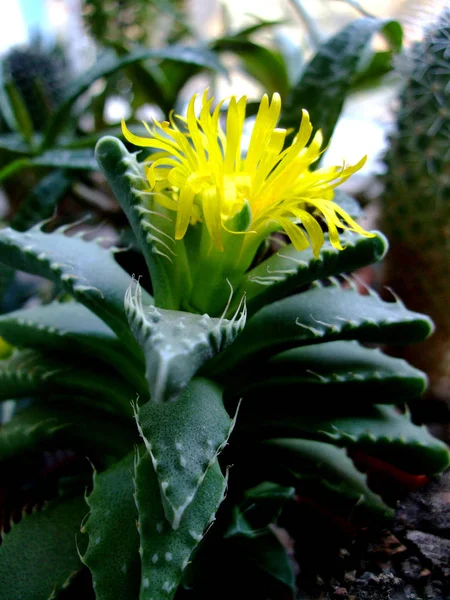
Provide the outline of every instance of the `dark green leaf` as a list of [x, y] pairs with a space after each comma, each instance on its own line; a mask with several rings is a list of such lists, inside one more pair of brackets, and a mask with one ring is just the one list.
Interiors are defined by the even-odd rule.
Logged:
[[223, 405], [221, 388], [214, 383], [204, 379], [193, 379], [177, 401], [162, 404], [148, 403], [136, 408], [136, 419], [139, 431], [152, 458], [156, 471], [165, 514], [174, 529], [178, 528], [185, 511], [194, 500], [205, 475], [228, 440], [233, 424]]
[[70, 585], [70, 580], [82, 567], [77, 550], [83, 551], [83, 539], [79, 533], [82, 520], [88, 511], [82, 496], [70, 500], [55, 501], [40, 511], [27, 515], [4, 536], [0, 551], [0, 587], [3, 598], [10, 600], [48, 600], [56, 592]]
[[83, 557], [83, 561], [91, 571], [97, 600], [138, 600], [141, 575], [140, 577], [139, 537], [137, 527], [137, 512], [134, 496], [133, 474], [134, 466], [134, 452], [121, 461], [100, 474], [94, 473], [94, 489], [86, 499], [91, 512], [82, 532], [89, 534], [89, 545]]
[[315, 129], [321, 129], [324, 137], [324, 146], [327, 146], [341, 112], [344, 101], [351, 88], [353, 80], [358, 71], [361, 55], [376, 32], [387, 30], [395, 41], [398, 36], [398, 25], [388, 22], [372, 18], [362, 18], [354, 21], [322, 45], [311, 61], [306, 67], [298, 84], [292, 89], [282, 116], [283, 126], [298, 129], [301, 116], [301, 109], [307, 109], [310, 115], [312, 123]]
[[149, 454], [145, 453], [137, 460], [135, 472], [136, 500], [139, 517], [139, 530], [141, 545], [142, 574], [140, 600], [147, 600], [150, 596], [154, 600], [170, 600], [175, 594], [184, 570], [188, 564], [191, 554], [203, 537], [206, 529], [213, 520], [216, 512], [223, 499], [225, 490], [225, 480], [216, 461], [208, 470], [194, 499], [187, 509], [178, 529], [174, 530], [166, 520], [162, 504], [158, 501], [159, 487]]
[[237, 365], [243, 361], [258, 356], [269, 356], [288, 348], [329, 341], [353, 339], [366, 342], [404, 344], [418, 342], [428, 337], [433, 332], [433, 323], [427, 316], [407, 310], [400, 300], [393, 302], [384, 302], [372, 289], [369, 295], [360, 295], [355, 287], [350, 281], [346, 289], [336, 280], [330, 280], [327, 287], [317, 282], [307, 291], [280, 300], [263, 308], [248, 321], [244, 330], [231, 347], [220, 355], [216, 362], [221, 370]]
[[271, 302], [282, 298], [303, 286], [319, 279], [352, 271], [356, 269], [380, 261], [388, 249], [387, 239], [377, 231], [375, 237], [365, 237], [347, 232], [340, 237], [344, 250], [339, 250], [333, 247], [329, 241], [322, 246], [319, 257], [315, 259], [311, 247], [299, 253], [291, 243], [280, 250], [248, 272], [241, 286], [236, 292], [235, 297], [240, 299], [245, 292], [249, 315], [253, 314], [260, 308]]

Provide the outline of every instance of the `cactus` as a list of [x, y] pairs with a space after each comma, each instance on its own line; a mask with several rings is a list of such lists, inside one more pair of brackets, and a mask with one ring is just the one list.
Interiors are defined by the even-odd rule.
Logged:
[[448, 308], [450, 297], [450, 148], [450, 86], [448, 76], [450, 65], [450, 9], [446, 8], [434, 25], [425, 32], [424, 39], [413, 47], [404, 58], [403, 67], [405, 82], [396, 119], [396, 129], [390, 139], [390, 145], [385, 156], [387, 171], [383, 178], [385, 188], [382, 196], [380, 226], [390, 239], [390, 251], [385, 262], [385, 282], [396, 290], [413, 309], [431, 314], [436, 326], [436, 331], [430, 340], [405, 350], [404, 357], [429, 373], [432, 393], [448, 399], [450, 385], [450, 318]]
[[10, 78], [21, 95], [31, 117], [35, 131], [43, 131], [51, 115], [63, 98], [64, 94], [67, 76], [63, 60], [54, 52], [46, 49], [37, 41], [29, 46], [13, 48], [3, 59], [3, 68], [6, 79]]

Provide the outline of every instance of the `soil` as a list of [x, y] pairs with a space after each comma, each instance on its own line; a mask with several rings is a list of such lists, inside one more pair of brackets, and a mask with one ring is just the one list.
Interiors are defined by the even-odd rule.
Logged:
[[[297, 546], [297, 559], [300, 566], [297, 600], [450, 600], [450, 471], [419, 490], [411, 494], [397, 506], [395, 518], [390, 529], [361, 531], [349, 542], [335, 544], [322, 558], [327, 563], [317, 570], [323, 574], [317, 575], [313, 563], [319, 556], [314, 550], [314, 543], [310, 556]], [[336, 540], [335, 532], [331, 532], [331, 547]]]

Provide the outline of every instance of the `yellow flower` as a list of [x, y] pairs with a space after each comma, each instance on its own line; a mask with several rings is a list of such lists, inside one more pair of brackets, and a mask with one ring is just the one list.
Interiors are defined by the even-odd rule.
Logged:
[[241, 146], [246, 107], [246, 98], [231, 97], [226, 116], [225, 130], [221, 127], [220, 118], [223, 101], [212, 111], [213, 98], [208, 99], [208, 89], [203, 93], [202, 106], [198, 117], [195, 112], [196, 94], [189, 102], [186, 118], [176, 115], [170, 115], [170, 122], [155, 122], [152, 130], [144, 123], [151, 137], [136, 136], [128, 130], [126, 124], [122, 121], [122, 131], [127, 140], [136, 145], [157, 150], [146, 161], [146, 174], [150, 191], [160, 204], [176, 212], [175, 239], [182, 239], [191, 223], [203, 221], [216, 247], [223, 251], [223, 230], [234, 233], [231, 220], [246, 206], [251, 209], [251, 222], [246, 231], [247, 236], [265, 237], [271, 231], [283, 229], [298, 251], [311, 245], [316, 256], [325, 240], [317, 216], [325, 220], [332, 245], [341, 250], [338, 229], [348, 229], [366, 236], [372, 235], [362, 228], [338, 205], [333, 201], [334, 189], [362, 167], [367, 159], [363, 157], [356, 165], [328, 167], [311, 170], [311, 165], [321, 156], [323, 139], [319, 130], [310, 141], [312, 129], [308, 113], [304, 110], [299, 130], [291, 145], [284, 149], [287, 131], [277, 127], [281, 109], [281, 98], [275, 93], [270, 102], [267, 95], [263, 96], [252, 131], [247, 153], [244, 157]]

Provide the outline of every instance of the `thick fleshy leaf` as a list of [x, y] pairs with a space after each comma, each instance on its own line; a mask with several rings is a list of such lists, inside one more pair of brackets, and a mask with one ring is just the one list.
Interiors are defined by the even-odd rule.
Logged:
[[157, 474], [164, 511], [174, 530], [178, 527], [185, 511], [194, 499], [205, 476], [220, 451], [226, 443], [233, 427], [233, 423], [224, 407], [222, 399], [222, 389], [214, 383], [205, 379], [194, 379], [175, 402], [156, 404], [150, 401], [140, 407], [136, 406], [136, 422], [147, 449], [151, 457]]
[[259, 433], [268, 437], [303, 437], [334, 444], [343, 447], [354, 448], [381, 459], [385, 458], [389, 463], [410, 473], [431, 475], [445, 469], [450, 463], [450, 455], [448, 447], [429, 433], [426, 427], [414, 425], [408, 414], [402, 414], [394, 407], [382, 405], [374, 405], [357, 410], [353, 409], [347, 414], [342, 414], [337, 407], [334, 412], [326, 415], [314, 413], [313, 409], [300, 416], [287, 413], [281, 414], [273, 408], [260, 416], [257, 426], [249, 424], [250, 428], [258, 429]]
[[33, 350], [14, 351], [8, 359], [0, 362], [0, 400], [34, 397], [40, 397], [44, 399], [50, 395], [68, 394], [77, 396], [84, 396], [94, 399], [95, 403], [115, 413], [131, 416], [130, 402], [135, 395], [135, 391], [112, 373], [84, 369], [60, 359], [49, 358]]
[[243, 410], [247, 409], [250, 398], [257, 406], [266, 402], [270, 403], [273, 396], [282, 397], [281, 403], [297, 406], [300, 414], [303, 410], [305, 397], [314, 397], [325, 406], [336, 404], [336, 396], [347, 405], [353, 402], [357, 405], [368, 403], [379, 403], [394, 404], [409, 400], [422, 394], [425, 390], [427, 383], [427, 374], [409, 365], [406, 361], [384, 354], [378, 349], [367, 348], [354, 341], [337, 341], [291, 349], [274, 356], [266, 362], [256, 361], [241, 373], [238, 368], [232, 375], [238, 380], [234, 386], [238, 397], [245, 396], [246, 400]]
[[404, 344], [417, 342], [427, 338], [433, 332], [433, 324], [430, 318], [424, 315], [410, 311], [397, 298], [395, 302], [384, 302], [372, 289], [368, 295], [361, 295], [354, 284], [349, 279], [347, 289], [338, 280], [330, 279], [328, 285], [317, 282], [307, 291], [280, 300], [263, 308], [250, 318], [243, 332], [229, 349], [221, 354], [217, 362], [221, 370], [235, 366], [246, 360], [269, 356], [289, 348], [322, 342], [353, 339], [364, 342]]
[[[327, 146], [341, 112], [343, 104], [351, 88], [354, 77], [357, 75], [362, 54], [369, 44], [375, 33], [388, 29], [388, 34], [398, 29], [394, 21], [385, 21], [373, 18], [362, 18], [354, 21], [324, 43], [303, 71], [300, 81], [292, 89], [282, 115], [283, 126], [298, 129], [302, 109], [307, 109], [315, 128], [322, 130], [324, 137], [324, 147]], [[391, 35], [392, 41], [396, 44], [396, 40]]]
[[139, 520], [140, 550], [142, 565], [140, 600], [168, 600], [174, 596], [181, 579], [183, 571], [189, 563], [190, 556], [203, 537], [208, 526], [214, 519], [215, 514], [224, 497], [226, 482], [216, 461], [208, 470], [194, 499], [187, 509], [178, 529], [174, 530], [166, 519], [163, 507], [159, 500], [159, 485], [148, 453], [143, 453], [136, 462], [135, 475], [135, 494]]
[[89, 517], [82, 531], [89, 535], [89, 544], [82, 560], [90, 568], [97, 600], [137, 600], [139, 593], [141, 570], [139, 551], [139, 536], [137, 528], [137, 512], [134, 496], [133, 478], [134, 474], [134, 452], [100, 474], [94, 473], [94, 487], [92, 492], [87, 498], [87, 503], [90, 509]]
[[11, 531], [3, 537], [3, 541], [0, 547], [0, 580], [2, 597], [9, 600], [49, 600], [55, 597], [57, 592], [70, 585], [71, 580], [82, 567], [77, 550], [84, 551], [84, 541], [80, 533], [81, 522], [88, 511], [83, 497], [78, 497], [68, 500], [54, 501], [40, 511], [24, 516], [18, 524], [13, 524]]
[[21, 409], [6, 423], [0, 429], [0, 462], [11, 459], [24, 453], [56, 447], [60, 444], [85, 454], [93, 460], [100, 455], [103, 465], [111, 460], [115, 461], [129, 451], [137, 441], [134, 425], [131, 418], [128, 422], [86, 405], [80, 402], [76, 403], [71, 399], [62, 406], [57, 402], [34, 405]]
[[157, 204], [151, 194], [143, 194], [143, 190], [149, 188], [142, 165], [136, 161], [136, 154], [129, 153], [121, 141], [113, 137], [103, 137], [96, 146], [96, 158], [112, 189], [129, 221], [137, 241], [146, 261], [151, 277], [157, 306], [169, 309], [179, 309], [181, 293], [187, 292], [186, 272], [181, 268], [174, 277], [175, 267], [183, 256], [184, 246], [183, 241], [175, 242], [173, 217], [161, 206]]
[[54, 353], [64, 352], [74, 356], [79, 364], [88, 356], [109, 364], [130, 383], [130, 393], [146, 393], [147, 385], [143, 375], [143, 362], [130, 355], [111, 329], [99, 318], [84, 306], [76, 302], [53, 302], [45, 305], [14, 311], [0, 317], [0, 335], [14, 346], [33, 348], [45, 353], [49, 352]]
[[281, 249], [247, 273], [243, 283], [237, 292], [236, 297], [246, 294], [248, 309], [250, 316], [267, 304], [282, 298], [304, 285], [326, 277], [352, 271], [358, 268], [377, 262], [382, 259], [388, 248], [387, 240], [383, 235], [377, 232], [375, 237], [367, 238], [351, 232], [346, 232], [340, 236], [343, 250], [335, 249], [328, 240], [322, 246], [319, 257], [315, 258], [311, 248], [298, 252], [291, 244]]
[[[87, 241], [80, 237], [64, 235], [65, 227], [48, 234], [41, 231], [37, 226], [30, 230], [22, 233], [9, 228], [0, 230], [0, 262], [8, 266], [38, 275], [59, 282], [66, 291], [104, 320], [129, 347], [139, 353], [127, 323], [123, 304], [123, 300], [131, 278], [116, 262], [112, 251], [104, 248], [94, 241]], [[150, 297], [143, 291], [147, 303], [151, 302]]]
[[92, 150], [86, 149], [67, 149], [61, 149], [49, 150], [39, 155], [27, 158], [20, 158], [10, 163], [0, 170], [0, 181], [2, 181], [26, 168], [32, 167], [52, 168], [74, 170], [86, 170], [90, 171], [99, 169]]
[[153, 404], [175, 400], [198, 370], [206, 362], [229, 346], [235, 339], [244, 327], [246, 318], [245, 304], [241, 312], [238, 308], [233, 319], [217, 318], [185, 312], [161, 309], [152, 305], [144, 306], [139, 282], [133, 281], [125, 297], [125, 307], [131, 329], [145, 355], [146, 367], [146, 375]]
[[273, 439], [265, 444], [270, 457], [288, 468], [295, 478], [306, 483], [310, 482], [315, 488], [319, 488], [321, 496], [317, 499], [326, 505], [327, 501], [335, 499], [337, 495], [350, 503], [348, 515], [350, 517], [359, 510], [368, 510], [383, 518], [387, 518], [393, 516], [393, 511], [386, 506], [381, 498], [368, 487], [366, 475], [356, 469], [352, 461], [347, 455], [345, 450], [326, 443], [308, 440], [296, 439]]

